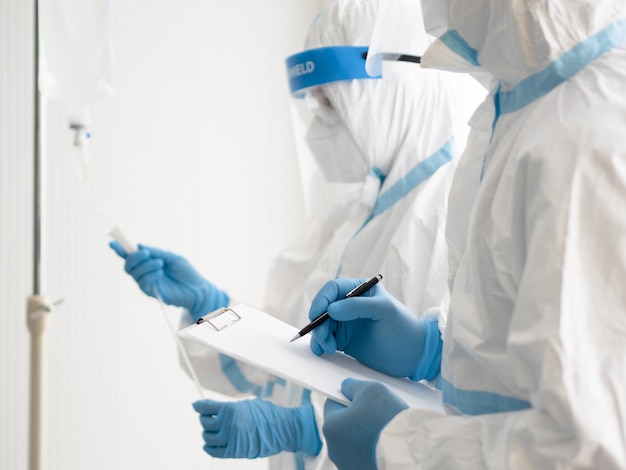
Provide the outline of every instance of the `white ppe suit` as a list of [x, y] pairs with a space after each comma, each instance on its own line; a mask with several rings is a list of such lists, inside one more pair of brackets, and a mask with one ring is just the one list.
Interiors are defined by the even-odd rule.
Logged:
[[[320, 86], [367, 161], [367, 172], [360, 184], [350, 186], [353, 190], [315, 219], [299, 238], [276, 259], [268, 276], [266, 298], [263, 310], [297, 327], [306, 325], [311, 300], [326, 281], [338, 277], [370, 277], [382, 272], [385, 288], [416, 312], [447, 305], [447, 254], [445, 248], [445, 220], [448, 194], [457, 160], [463, 148], [468, 129], [467, 121], [472, 110], [455, 106], [457, 93], [455, 86], [466, 83], [476, 95], [475, 104], [485, 95], [470, 81], [454, 74], [421, 70], [417, 64], [395, 62], [386, 65], [381, 79], [347, 80]], [[190, 343], [188, 351], [199, 379], [206, 388], [228, 395], [253, 394], [285, 406], [298, 406], [309, 399], [309, 393], [243, 364]], [[334, 45], [367, 45], [374, 25], [377, 0], [339, 0], [318, 16], [309, 30], [305, 47], [312, 48]], [[272, 468], [306, 468], [334, 467], [325, 455], [325, 448], [316, 458], [284, 453], [270, 458]], [[322, 409], [314, 401], [318, 427], [323, 419]]]
[[625, 469], [626, 457], [626, 144], [626, 2], [588, 0], [531, 2], [511, 0], [449, 0], [446, 33], [427, 50], [422, 66], [471, 72], [482, 69], [493, 76], [494, 89], [472, 120], [477, 127], [459, 164], [450, 195], [447, 233], [453, 281], [443, 349], [441, 384], [445, 405], [461, 415], [440, 417], [417, 410], [407, 410], [397, 415], [383, 430], [376, 448], [379, 468], [551, 469], [556, 468]]

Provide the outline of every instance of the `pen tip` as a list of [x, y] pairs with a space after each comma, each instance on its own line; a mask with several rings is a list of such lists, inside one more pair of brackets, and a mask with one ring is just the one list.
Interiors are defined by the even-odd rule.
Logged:
[[301, 335], [297, 334], [295, 336], [290, 339], [289, 343], [290, 343], [294, 341], [300, 337], [300, 336]]

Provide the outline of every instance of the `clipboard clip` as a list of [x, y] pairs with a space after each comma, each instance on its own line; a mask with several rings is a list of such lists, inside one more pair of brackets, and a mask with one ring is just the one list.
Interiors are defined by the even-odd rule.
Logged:
[[197, 325], [204, 324], [210, 327], [216, 331], [220, 331], [241, 320], [241, 316], [234, 310], [228, 307], [222, 307], [198, 319], [196, 323]]

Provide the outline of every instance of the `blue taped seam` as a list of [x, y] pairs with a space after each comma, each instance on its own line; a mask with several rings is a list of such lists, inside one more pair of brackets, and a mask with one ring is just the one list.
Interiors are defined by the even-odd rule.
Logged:
[[445, 403], [454, 407], [464, 414], [473, 415], [477, 415], [490, 413], [518, 411], [531, 408], [531, 404], [526, 401], [492, 392], [483, 391], [465, 390], [454, 387], [450, 382], [443, 378], [438, 381], [442, 391], [444, 404]]
[[[494, 118], [492, 124], [491, 133], [489, 141], [490, 145], [493, 138], [494, 131], [498, 120], [500, 115], [500, 103], [499, 99], [500, 93], [500, 84], [498, 84], [497, 88], [494, 94], [494, 110], [495, 108]], [[484, 175], [485, 167], [486, 169], [487, 151], [483, 156], [483, 160], [482, 164], [480, 177], [480, 181], [482, 181]]]
[[626, 18], [613, 23], [594, 35], [580, 42], [558, 58], [541, 71], [527, 77], [512, 89], [508, 91], [499, 92], [499, 110], [502, 115], [516, 111], [548, 93], [560, 84], [576, 75], [583, 68], [603, 54], [620, 45], [626, 43]]
[[[436, 172], [439, 168], [452, 160], [453, 156], [453, 151], [454, 137], [451, 137], [443, 146], [439, 151], [419, 163], [412, 169], [401, 179], [379, 196], [375, 203], [372, 213], [355, 233], [351, 238], [352, 241], [372, 220], [392, 207], [412, 191]], [[343, 255], [336, 273], [337, 278], [340, 276], [342, 269]]]
[[370, 171], [371, 174], [377, 178], [380, 182], [381, 188], [385, 180], [386, 176], [383, 171], [383, 170], [378, 167], [373, 167]]
[[426, 332], [424, 342], [422, 357], [415, 372], [410, 378], [416, 381], [424, 379], [431, 381], [436, 378], [440, 372], [442, 349], [443, 344], [437, 321], [426, 320]]
[[[618, 46], [626, 44], [626, 19], [622, 19], [611, 24], [592, 36], [574, 46], [542, 70], [525, 78], [512, 89], [507, 91], [502, 91], [499, 84], [494, 96], [495, 114], [492, 129], [492, 137], [498, 120], [501, 115], [514, 112], [523, 108], [529, 104], [547, 94], [559, 85], [574, 76], [587, 65], [603, 54]], [[484, 156], [480, 179], [482, 181], [486, 164], [486, 155]]]
[[451, 50], [473, 66], [480, 66], [478, 59], [478, 51], [469, 45], [456, 30], [449, 30], [440, 37], [440, 40]]
[[305, 470], [305, 456], [304, 452], [300, 451], [295, 453], [296, 469], [299, 470]]
[[450, 138], [439, 151], [419, 163], [404, 176], [378, 197], [371, 216], [368, 222], [388, 210], [436, 172], [442, 166], [452, 160], [453, 156], [453, 143], [454, 139]]
[[311, 391], [307, 389], [303, 389], [301, 397], [301, 405], [311, 404]]

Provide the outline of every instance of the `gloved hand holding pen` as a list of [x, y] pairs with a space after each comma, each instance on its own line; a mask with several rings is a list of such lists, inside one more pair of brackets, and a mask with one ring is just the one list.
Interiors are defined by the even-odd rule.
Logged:
[[310, 345], [313, 352], [317, 355], [325, 353], [331, 354], [338, 350], [343, 351], [371, 368], [393, 376], [408, 377], [414, 380], [426, 379], [431, 380], [439, 376], [442, 344], [437, 322], [416, 318], [379, 283], [359, 297], [345, 298], [347, 293], [362, 282], [362, 279], [336, 279], [326, 283], [313, 299], [308, 318], [313, 319], [327, 311], [331, 319], [314, 329]]
[[150, 296], [154, 297], [156, 288], [164, 303], [187, 309], [195, 321], [203, 315], [218, 308], [229, 305], [229, 298], [227, 294], [202, 277], [192, 265], [184, 258], [179, 255], [156, 248], [138, 244], [138, 250], [128, 255], [118, 240], [113, 240], [108, 244], [117, 254], [125, 260], [124, 270], [134, 278], [143, 292]]

